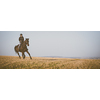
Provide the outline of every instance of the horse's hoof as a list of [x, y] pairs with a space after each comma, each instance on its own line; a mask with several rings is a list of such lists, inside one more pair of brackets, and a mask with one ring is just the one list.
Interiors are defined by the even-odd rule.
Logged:
[[31, 58], [30, 58], [31, 60], [33, 59]]

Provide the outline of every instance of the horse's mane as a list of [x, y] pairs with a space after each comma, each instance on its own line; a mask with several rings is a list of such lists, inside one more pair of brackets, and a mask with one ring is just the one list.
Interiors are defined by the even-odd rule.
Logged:
[[29, 40], [29, 38], [27, 38], [24, 40]]

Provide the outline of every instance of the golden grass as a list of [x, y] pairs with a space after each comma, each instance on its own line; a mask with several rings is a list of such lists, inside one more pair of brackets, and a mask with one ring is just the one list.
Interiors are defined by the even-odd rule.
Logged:
[[61, 58], [49, 58], [37, 57], [33, 57], [31, 61], [29, 57], [26, 57], [26, 59], [19, 59], [18, 57], [8, 56], [0, 56], [0, 69], [100, 69], [100, 59], [77, 59]]

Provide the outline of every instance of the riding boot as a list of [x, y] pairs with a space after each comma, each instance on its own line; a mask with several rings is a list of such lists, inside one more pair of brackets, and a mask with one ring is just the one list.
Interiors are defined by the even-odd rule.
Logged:
[[19, 52], [20, 50], [20, 45], [19, 47]]
[[19, 50], [20, 52], [21, 45], [19, 46]]

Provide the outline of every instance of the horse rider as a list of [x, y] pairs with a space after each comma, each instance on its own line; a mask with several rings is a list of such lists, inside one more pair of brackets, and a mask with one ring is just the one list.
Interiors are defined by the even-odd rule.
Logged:
[[23, 34], [20, 34], [19, 40], [20, 44], [19, 45], [19, 50], [21, 48], [22, 44], [24, 41], [24, 39]]

